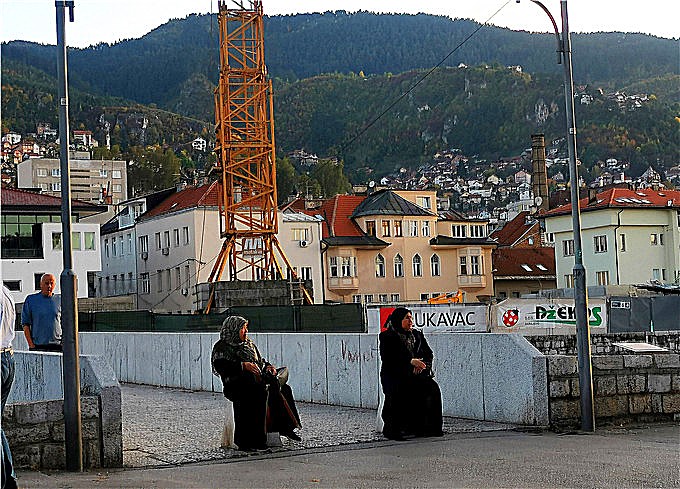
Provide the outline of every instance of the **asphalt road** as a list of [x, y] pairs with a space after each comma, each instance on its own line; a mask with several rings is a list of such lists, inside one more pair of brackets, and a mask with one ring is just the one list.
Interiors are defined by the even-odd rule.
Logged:
[[389, 488], [520, 487], [524, 488], [569, 487], [624, 488], [650, 487], [680, 488], [680, 426], [676, 423], [628, 428], [619, 427], [599, 429], [593, 434], [558, 434], [551, 432], [534, 433], [511, 431], [472, 433], [450, 433], [441, 438], [415, 439], [404, 442], [380, 441], [360, 442], [348, 445], [284, 451], [235, 457], [212, 462], [192, 463], [169, 467], [112, 470], [83, 473], [56, 473], [20, 472], [20, 486], [29, 488], [270, 488]]

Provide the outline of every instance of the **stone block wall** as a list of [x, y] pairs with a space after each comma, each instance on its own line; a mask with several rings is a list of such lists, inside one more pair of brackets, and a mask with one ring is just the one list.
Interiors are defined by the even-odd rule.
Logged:
[[[674, 353], [680, 353], [680, 331], [645, 333], [623, 333], [591, 334], [591, 350], [593, 355], [618, 354], [624, 351], [612, 343], [616, 342], [644, 342], [665, 348]], [[576, 340], [576, 335], [532, 335], [525, 338], [545, 355], [577, 355]]]
[[[593, 373], [593, 388], [596, 425], [620, 422], [670, 421], [680, 419], [680, 354], [673, 353], [597, 355], [592, 357]], [[550, 425], [556, 427], [580, 427], [580, 395], [576, 356], [548, 356], [548, 380]]]
[[[9, 442], [15, 467], [34, 470], [55, 469], [65, 469], [65, 434], [63, 408], [63, 400], [49, 400], [14, 403], [6, 406], [2, 419], [2, 425]], [[81, 413], [83, 448], [83, 467], [88, 468], [103, 467], [103, 453], [101, 427], [101, 415], [98, 396], [83, 396], [81, 400]]]

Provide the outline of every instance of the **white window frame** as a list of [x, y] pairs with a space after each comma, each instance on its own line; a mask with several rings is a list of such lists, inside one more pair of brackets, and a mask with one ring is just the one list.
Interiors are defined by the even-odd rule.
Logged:
[[383, 255], [382, 254], [378, 254], [375, 258], [375, 276], [378, 278], [384, 278], [386, 275], [385, 259]]
[[338, 256], [330, 256], [329, 259], [329, 277], [333, 277], [335, 278], [339, 277], [339, 275]]
[[400, 254], [397, 254], [394, 258], [393, 262], [394, 266], [393, 269], [395, 278], [399, 278], [404, 277], [404, 272], [403, 259]]
[[563, 256], [574, 256], [574, 240], [572, 239], [568, 239], [566, 240], [562, 240], [563, 254]]
[[413, 275], [415, 277], [422, 277], [423, 272], [422, 271], [422, 259], [419, 254], [415, 254], [412, 259], [412, 263]]
[[441, 261], [439, 256], [436, 253], [431, 256], [430, 260], [431, 272], [431, 276], [441, 276]]
[[607, 235], [597, 235], [593, 237], [594, 253], [606, 253], [608, 249], [607, 242]]

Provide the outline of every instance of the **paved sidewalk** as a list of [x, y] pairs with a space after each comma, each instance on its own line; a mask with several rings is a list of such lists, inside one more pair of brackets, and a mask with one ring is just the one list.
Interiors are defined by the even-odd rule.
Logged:
[[[122, 384], [122, 394], [124, 466], [132, 468], [168, 466], [196, 462], [215, 461], [253, 456], [240, 451], [220, 448], [220, 442], [223, 425], [225, 400], [221, 393], [162, 388], [130, 384]], [[273, 448], [267, 452], [283, 454], [287, 452], [385, 440], [375, 429], [377, 412], [373, 409], [362, 409], [297, 402], [303, 427], [301, 431], [302, 442], [295, 442], [282, 437], [283, 447]], [[511, 430], [513, 425], [449, 418], [445, 418], [444, 432], [449, 433], [469, 433]]]

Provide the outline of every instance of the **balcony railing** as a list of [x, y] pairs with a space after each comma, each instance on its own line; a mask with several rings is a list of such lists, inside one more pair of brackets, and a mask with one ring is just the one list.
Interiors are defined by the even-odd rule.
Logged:
[[458, 275], [458, 281], [459, 287], [466, 288], [475, 288], [486, 287], [487, 280], [485, 275]]
[[328, 277], [328, 287], [331, 289], [358, 289], [359, 285], [359, 279], [356, 277]]

